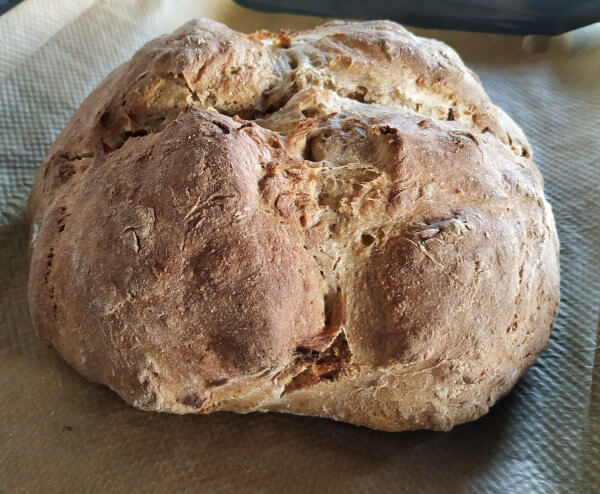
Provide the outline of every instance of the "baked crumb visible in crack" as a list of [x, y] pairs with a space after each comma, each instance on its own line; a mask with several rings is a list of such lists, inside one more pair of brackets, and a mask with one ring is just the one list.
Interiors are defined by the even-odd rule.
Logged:
[[311, 361], [304, 370], [292, 378], [284, 387], [281, 396], [292, 393], [301, 389], [312, 386], [322, 382], [328, 382], [335, 381], [340, 375], [351, 361], [352, 355], [344, 332], [340, 331], [332, 343], [324, 352], [309, 355]]

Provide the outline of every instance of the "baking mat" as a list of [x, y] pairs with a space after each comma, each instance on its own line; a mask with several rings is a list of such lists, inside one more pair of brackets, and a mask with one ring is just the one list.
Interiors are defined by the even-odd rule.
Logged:
[[28, 263], [24, 205], [37, 168], [46, 150], [81, 101], [113, 68], [130, 57], [140, 45], [159, 34], [168, 32], [193, 17], [207, 16], [246, 32], [262, 28], [308, 28], [322, 21], [314, 18], [251, 12], [228, 1], [122, 1], [28, 0], [0, 18], [0, 492], [469, 492], [599, 492], [600, 379], [598, 342], [600, 289], [600, 48], [572, 51], [567, 43], [553, 43], [542, 53], [529, 54], [521, 49], [521, 37], [418, 30], [420, 34], [436, 37], [456, 48], [468, 65], [478, 73], [493, 101], [504, 108], [524, 129], [534, 148], [534, 159], [546, 178], [546, 193], [554, 209], [561, 241], [562, 295], [559, 315], [548, 349], [519, 384], [482, 419], [449, 432], [384, 433], [321, 419], [276, 414], [181, 416], [143, 412], [129, 407], [107, 388], [88, 383], [39, 342], [31, 327], [26, 290]]

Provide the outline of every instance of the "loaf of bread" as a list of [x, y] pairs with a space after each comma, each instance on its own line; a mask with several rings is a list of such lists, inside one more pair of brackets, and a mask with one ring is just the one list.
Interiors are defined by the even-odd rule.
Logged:
[[510, 389], [546, 346], [556, 314], [559, 294], [558, 242], [551, 210], [543, 195], [543, 180], [532, 160], [530, 144], [515, 123], [489, 100], [478, 79], [446, 44], [415, 36], [393, 22], [331, 22], [309, 31], [241, 34], [210, 20], [196, 20], [145, 45], [126, 63], [110, 74], [80, 107], [50, 149], [36, 177], [28, 207], [31, 229], [30, 306], [38, 335], [87, 379], [110, 386], [127, 402], [143, 409], [180, 413], [277, 411], [320, 416], [384, 430], [447, 429], [478, 417]]

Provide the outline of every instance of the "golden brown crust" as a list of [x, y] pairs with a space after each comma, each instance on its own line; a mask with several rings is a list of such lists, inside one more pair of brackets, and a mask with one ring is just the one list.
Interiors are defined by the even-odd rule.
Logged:
[[28, 208], [32, 226], [30, 296], [33, 319], [41, 338], [87, 378], [110, 386], [127, 401], [141, 408], [179, 413], [227, 410], [242, 412], [275, 410], [317, 415], [387, 430], [442, 429], [479, 417], [514, 384], [546, 346], [558, 303], [558, 243], [551, 211], [543, 196], [542, 178], [531, 160], [531, 149], [520, 129], [489, 101], [478, 80], [451, 49], [436, 41], [418, 38], [392, 22], [330, 23], [307, 32], [239, 34], [216, 22], [200, 20], [147, 44], [128, 62], [112, 73], [84, 102], [52, 146], [37, 175]]

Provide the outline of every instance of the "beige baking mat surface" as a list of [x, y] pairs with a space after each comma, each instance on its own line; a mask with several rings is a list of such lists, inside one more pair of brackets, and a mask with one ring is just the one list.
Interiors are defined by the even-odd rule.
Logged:
[[125, 405], [112, 391], [85, 381], [38, 341], [31, 326], [26, 291], [28, 264], [24, 205], [35, 172], [45, 152], [78, 104], [113, 68], [130, 57], [137, 47], [158, 34], [169, 32], [192, 17], [209, 16], [242, 31], [281, 27], [304, 28], [317, 24], [319, 19], [251, 12], [228, 1], [103, 1], [29, 0], [0, 19], [0, 493], [8, 492], [423, 492], [570, 492], [599, 490], [600, 379], [597, 343], [600, 281], [600, 48], [571, 52], [558, 42], [545, 53], [530, 55], [521, 50], [521, 37], [421, 31], [450, 43], [480, 76], [493, 101], [503, 107], [523, 128], [533, 144], [535, 161], [545, 175], [547, 195], [553, 206], [561, 240], [562, 298], [558, 320], [548, 349], [517, 387], [484, 418], [448, 433], [384, 433], [325, 420], [276, 414], [240, 416], [224, 413], [207, 416], [179, 416], [142, 412]]

